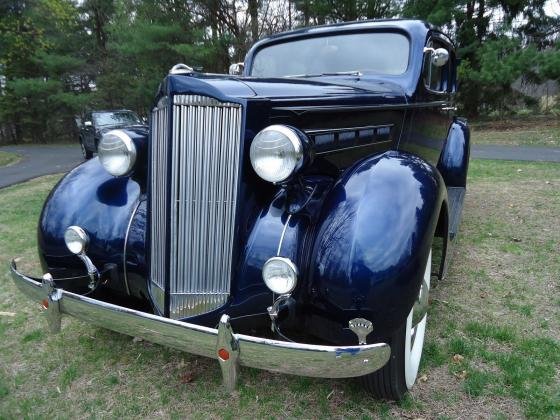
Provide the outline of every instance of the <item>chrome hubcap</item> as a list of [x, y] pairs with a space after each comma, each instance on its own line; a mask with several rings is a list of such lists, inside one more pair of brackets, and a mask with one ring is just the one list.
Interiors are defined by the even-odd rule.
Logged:
[[431, 262], [432, 252], [430, 251], [428, 258], [422, 283], [417, 300], [407, 318], [404, 361], [405, 363], [405, 377], [407, 388], [410, 389], [413, 385], [417, 376], [424, 342], [427, 317], [428, 298], [429, 294], [431, 273]]

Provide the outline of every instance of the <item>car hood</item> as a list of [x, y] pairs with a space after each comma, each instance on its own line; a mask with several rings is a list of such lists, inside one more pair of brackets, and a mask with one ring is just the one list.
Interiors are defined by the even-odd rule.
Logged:
[[139, 125], [119, 124], [113, 124], [115, 125], [111, 125], [103, 126], [97, 129], [98, 134], [104, 134], [110, 130], [121, 129], [125, 128], [128, 129], [135, 131], [145, 131], [149, 130], [147, 125], [143, 125], [137, 124]]
[[363, 79], [358, 77], [338, 76], [324, 77], [302, 78], [270, 78], [266, 79], [256, 78], [244, 78], [238, 80], [246, 85], [254, 92], [256, 96], [275, 97], [313, 96], [334, 96], [375, 93], [402, 93], [402, 89], [396, 84], [381, 80]]
[[267, 78], [233, 77], [225, 75], [207, 75], [185, 76], [172, 75], [167, 77], [162, 86], [160, 94], [198, 94], [214, 96], [219, 99], [227, 97], [251, 100], [271, 100], [275, 106], [304, 104], [308, 105], [313, 104], [319, 105], [332, 103], [343, 104], [399, 104], [406, 103], [406, 96], [403, 89], [399, 84], [386, 80], [369, 77], [343, 76], [327, 76], [312, 78]]

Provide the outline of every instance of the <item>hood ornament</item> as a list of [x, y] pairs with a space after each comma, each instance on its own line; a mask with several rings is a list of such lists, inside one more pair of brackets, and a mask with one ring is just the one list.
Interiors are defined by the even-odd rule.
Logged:
[[175, 65], [170, 69], [169, 74], [190, 74], [194, 72], [194, 69], [185, 64], [181, 63], [179, 63]]

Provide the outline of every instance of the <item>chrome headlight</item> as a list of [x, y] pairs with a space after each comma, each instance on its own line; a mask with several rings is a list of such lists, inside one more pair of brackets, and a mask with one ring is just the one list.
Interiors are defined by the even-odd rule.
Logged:
[[297, 277], [298, 273], [297, 268], [293, 262], [290, 259], [282, 257], [273, 257], [268, 260], [265, 263], [262, 270], [262, 276], [265, 283], [270, 290], [277, 294], [287, 294], [294, 290], [297, 283]]
[[117, 176], [127, 175], [133, 169], [137, 154], [136, 148], [132, 139], [124, 132], [120, 130], [112, 130], [103, 135], [98, 147], [98, 151], [99, 159], [104, 168], [112, 175]]
[[274, 183], [278, 183], [286, 180], [300, 169], [303, 163], [304, 157], [304, 149], [302, 141], [296, 131], [289, 127], [281, 125], [272, 125], [264, 129], [257, 134], [253, 140], [250, 149], [250, 158], [252, 166], [256, 173], [264, 180]]
[[65, 243], [68, 249], [74, 254], [82, 254], [86, 249], [89, 242], [89, 237], [85, 231], [81, 227], [77, 226], [70, 226], [65, 230], [64, 237]]

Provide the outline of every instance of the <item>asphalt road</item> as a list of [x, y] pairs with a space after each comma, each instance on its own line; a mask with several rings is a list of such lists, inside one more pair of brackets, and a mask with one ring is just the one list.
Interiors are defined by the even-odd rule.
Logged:
[[[19, 154], [22, 158], [17, 164], [5, 167], [0, 167], [0, 188], [28, 180], [43, 175], [66, 172], [76, 166], [83, 161], [79, 144], [73, 145], [21, 145], [0, 147], [0, 150]], [[560, 162], [560, 148], [528, 147], [518, 147], [491, 145], [473, 145], [470, 158], [529, 161]]]
[[0, 188], [21, 182], [44, 175], [67, 172], [83, 161], [82, 155], [78, 142], [74, 145], [22, 145], [6, 146], [0, 147], [1, 151], [16, 153], [21, 156], [21, 160], [12, 166], [0, 167]]
[[510, 146], [492, 145], [473, 145], [471, 149], [471, 158], [507, 160], [529, 161], [560, 162], [560, 148], [535, 147], [523, 146], [518, 146], [514, 147]]

